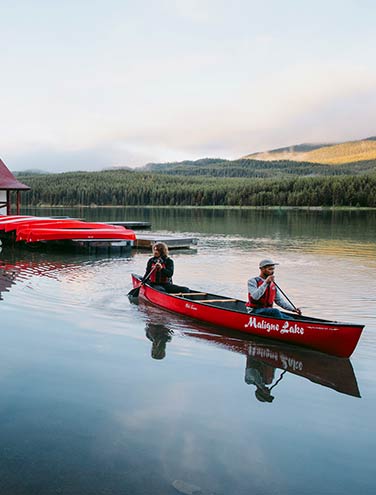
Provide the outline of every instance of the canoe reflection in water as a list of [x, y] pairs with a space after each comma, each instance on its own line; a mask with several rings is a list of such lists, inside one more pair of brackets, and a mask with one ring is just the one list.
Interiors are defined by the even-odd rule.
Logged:
[[360, 397], [358, 385], [350, 359], [337, 357], [311, 350], [279, 342], [220, 329], [195, 322], [185, 317], [172, 314], [166, 315], [165, 311], [150, 305], [138, 305], [139, 309], [146, 317], [146, 325], [145, 329], [147, 338], [152, 341], [152, 358], [157, 359], [163, 359], [166, 354], [166, 344], [171, 341], [173, 335], [202, 341], [229, 351], [246, 355], [245, 383], [256, 386], [255, 395], [260, 402], [272, 403], [274, 399], [277, 385], [286, 378], [289, 373], [305, 378], [312, 382], [350, 396]]

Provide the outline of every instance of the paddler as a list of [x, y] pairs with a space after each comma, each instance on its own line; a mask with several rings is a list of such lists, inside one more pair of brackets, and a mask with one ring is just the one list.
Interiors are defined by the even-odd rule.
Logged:
[[162, 242], [158, 242], [153, 245], [152, 250], [153, 256], [148, 261], [145, 274], [142, 280], [148, 280], [148, 284], [160, 291], [170, 293], [185, 293], [189, 292], [189, 288], [183, 286], [179, 286], [172, 283], [172, 278], [174, 271], [174, 263], [168, 254], [168, 246]]
[[281, 290], [276, 286], [274, 273], [275, 271], [275, 266], [279, 264], [270, 259], [264, 259], [259, 262], [260, 275], [252, 278], [248, 280], [248, 301], [246, 304], [248, 312], [255, 315], [261, 315], [275, 318], [279, 318], [287, 320], [294, 319], [292, 315], [282, 312], [278, 309], [273, 307], [274, 303], [284, 309], [301, 315], [301, 310], [288, 302], [282, 295]]

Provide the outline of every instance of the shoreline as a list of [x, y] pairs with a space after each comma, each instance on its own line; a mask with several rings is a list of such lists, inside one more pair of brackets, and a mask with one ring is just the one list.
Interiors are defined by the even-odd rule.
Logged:
[[376, 207], [334, 206], [328, 207], [330, 206], [234, 206], [216, 205], [210, 206], [184, 205], [180, 206], [176, 205], [70, 205], [72, 206], [62, 205], [55, 206], [47, 205], [41, 205], [39, 206], [31, 206], [23, 207], [24, 210], [29, 209], [90, 209], [103, 208], [122, 209], [133, 208], [168, 209], [200, 209], [211, 210], [209, 209], [225, 210], [229, 209], [234, 210], [282, 210], [291, 211], [295, 210], [300, 211], [371, 211], [376, 210]]

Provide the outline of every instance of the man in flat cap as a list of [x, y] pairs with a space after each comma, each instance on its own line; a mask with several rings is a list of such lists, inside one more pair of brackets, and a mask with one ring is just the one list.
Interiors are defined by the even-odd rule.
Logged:
[[274, 274], [275, 266], [279, 264], [270, 259], [264, 259], [259, 262], [260, 276], [248, 279], [248, 301], [246, 304], [248, 313], [267, 316], [275, 318], [293, 319], [293, 316], [283, 312], [276, 308], [272, 308], [274, 303], [284, 309], [301, 315], [301, 310], [297, 308], [284, 299], [279, 288], [276, 286]]

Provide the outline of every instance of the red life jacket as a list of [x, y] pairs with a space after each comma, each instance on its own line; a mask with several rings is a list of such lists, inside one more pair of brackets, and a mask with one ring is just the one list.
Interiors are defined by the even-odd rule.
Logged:
[[[257, 300], [253, 299], [250, 293], [248, 293], [248, 301], [246, 304], [247, 307], [258, 308], [265, 308], [272, 307], [276, 296], [276, 288], [275, 283], [271, 282], [266, 289], [264, 293], [261, 298]], [[264, 283], [264, 279], [257, 277], [257, 286], [260, 287]]]
[[167, 283], [171, 280], [166, 276], [161, 273], [161, 270], [166, 267], [165, 262], [164, 264], [163, 259], [159, 258], [156, 258], [154, 262], [154, 259], [151, 265], [151, 270], [154, 268], [158, 261], [159, 261], [162, 266], [160, 270], [156, 269], [152, 272], [149, 278], [149, 281], [153, 283], [161, 283], [159, 284]]

